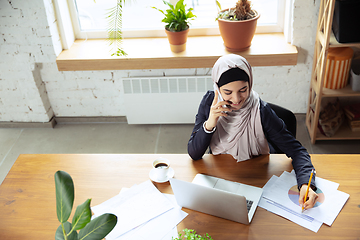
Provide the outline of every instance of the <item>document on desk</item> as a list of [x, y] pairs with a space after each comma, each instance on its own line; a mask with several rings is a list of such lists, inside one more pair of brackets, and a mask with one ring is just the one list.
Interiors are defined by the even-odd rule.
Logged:
[[188, 214], [180, 209], [182, 208], [177, 205], [174, 195], [164, 194], [175, 206], [174, 208], [145, 223], [140, 226], [132, 231], [130, 231], [121, 236], [115, 239], [120, 240], [125, 240], [148, 239], [155, 239], [172, 240], [170, 239], [177, 237], [177, 230], [173, 231], [174, 227], [181, 222]]
[[156, 239], [160, 239], [170, 232], [171, 232], [174, 227], [187, 216], [187, 213], [181, 211], [181, 209], [172, 198], [161, 193], [150, 181], [146, 181], [146, 182], [136, 185], [108, 200], [91, 208], [94, 213], [94, 217], [98, 216], [104, 213], [113, 213], [118, 217], [118, 221], [115, 227], [106, 237], [107, 240], [118, 239], [144, 239], [150, 235], [154, 235]]
[[299, 192], [297, 186], [296, 177], [294, 172], [291, 173], [285, 172], [279, 177], [273, 176], [264, 187], [264, 192], [259, 206], [265, 208], [265, 209], [282, 216], [294, 222], [315, 232], [317, 232], [321, 225], [322, 222], [330, 226], [333, 222], [339, 213], [349, 197], [349, 195], [343, 192], [336, 190], [339, 184], [317, 177], [316, 178], [317, 193], [319, 197], [314, 207], [303, 212], [298, 202], [299, 196]]
[[270, 191], [274, 183], [278, 178], [277, 176], [272, 176], [271, 178], [266, 184], [263, 188], [263, 194], [261, 199], [259, 203], [259, 206], [273, 213], [281, 216], [299, 225], [312, 231], [317, 232], [320, 228], [322, 224], [322, 222], [318, 221], [315, 219], [307, 216], [300, 213], [300, 214], [289, 208], [285, 207], [282, 205], [268, 198], [269, 191]]

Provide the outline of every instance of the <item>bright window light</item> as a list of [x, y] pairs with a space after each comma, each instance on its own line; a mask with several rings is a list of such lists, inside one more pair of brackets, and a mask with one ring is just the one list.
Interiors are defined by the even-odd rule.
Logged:
[[[163, 32], [165, 24], [161, 22], [163, 15], [159, 12], [151, 8], [153, 6], [165, 10], [167, 7], [162, 0], [127, 0], [123, 10], [123, 15], [122, 26], [124, 37], [134, 37], [145, 36], [143, 37], [159, 36], [159, 31]], [[88, 38], [104, 37], [107, 29], [107, 21], [106, 16], [109, 9], [116, 5], [116, 0], [83, 0], [69, 0], [72, 17], [75, 31], [78, 39], [81, 34], [85, 33]], [[184, 0], [188, 7], [193, 7], [193, 13], [198, 17], [193, 21], [191, 21], [191, 31], [196, 34], [197, 28], [200, 35], [207, 35], [218, 34], [218, 25], [215, 19], [217, 15], [217, 8], [214, 0]], [[260, 32], [278, 32], [283, 30], [283, 10], [284, 0], [251, 0], [253, 9], [257, 10], [261, 15], [258, 21], [258, 28], [261, 28]], [[223, 9], [235, 6], [236, 0], [220, 0]], [[204, 29], [217, 29], [212, 31], [204, 31]], [[176, 2], [176, 0], [171, 0], [171, 2]], [[132, 34], [127, 34], [127, 32], [132, 32]]]

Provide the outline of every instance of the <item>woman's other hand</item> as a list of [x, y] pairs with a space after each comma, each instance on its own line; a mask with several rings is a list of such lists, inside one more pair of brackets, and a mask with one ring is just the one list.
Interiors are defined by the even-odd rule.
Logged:
[[299, 202], [300, 206], [303, 206], [305, 210], [314, 207], [315, 204], [317, 200], [318, 196], [312, 189], [310, 186], [309, 191], [309, 192], [307, 196], [307, 199], [304, 203], [304, 199], [306, 194], [307, 188], [307, 184], [303, 184], [300, 189], [300, 193]]
[[219, 94], [217, 90], [213, 91], [215, 92], [214, 101], [213, 99], [212, 105], [210, 109], [210, 112], [208, 120], [205, 123], [205, 128], [209, 131], [210, 131], [215, 127], [220, 116], [227, 116], [227, 112], [231, 111], [231, 109], [223, 106], [229, 103], [225, 101], [218, 102], [218, 94]]

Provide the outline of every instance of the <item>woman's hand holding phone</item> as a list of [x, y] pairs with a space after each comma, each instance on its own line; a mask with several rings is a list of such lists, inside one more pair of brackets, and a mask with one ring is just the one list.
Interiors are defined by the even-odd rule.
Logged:
[[210, 112], [208, 120], [205, 123], [205, 128], [209, 131], [210, 131], [215, 127], [220, 116], [227, 116], [227, 112], [231, 111], [231, 109], [226, 107], [226, 105], [229, 103], [226, 101], [222, 101], [218, 102], [218, 100], [219, 94], [217, 90], [213, 91], [215, 92], [214, 101], [213, 99], [212, 105], [210, 109]]

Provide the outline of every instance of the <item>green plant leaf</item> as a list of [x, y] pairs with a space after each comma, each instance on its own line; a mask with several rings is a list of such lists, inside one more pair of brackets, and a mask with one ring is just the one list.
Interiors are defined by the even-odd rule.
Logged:
[[184, 0], [180, 0], [176, 3], [175, 7], [170, 3], [164, 0], [163, 0], [164, 4], [168, 6], [170, 8], [164, 11], [154, 7], [151, 7], [161, 12], [165, 16], [162, 20], [162, 22], [166, 23], [165, 28], [170, 31], [177, 32], [182, 31], [188, 29], [188, 25], [190, 20], [194, 20], [195, 16], [191, 11], [194, 9], [190, 8], [186, 10], [186, 4], [183, 4]]
[[[112, 56], [115, 55], [119, 56], [124, 55], [128, 55], [121, 49], [122, 41], [122, 17], [123, 7], [125, 4], [125, 0], [117, 0], [116, 4], [113, 8], [109, 9], [109, 11], [106, 17], [108, 21], [108, 25], [107, 29], [108, 35], [109, 44], [110, 46], [114, 45], [114, 48], [119, 50], [117, 52], [112, 54]], [[118, 54], [121, 53], [123, 54]]]
[[183, 237], [181, 233], [182, 232], [178, 232], [178, 237], [174, 239], [173, 237], [172, 240], [206, 240], [213, 240], [211, 236], [207, 233], [203, 236], [200, 235], [196, 233], [196, 231], [192, 229], [188, 229], [186, 228], [182, 230], [184, 233]]
[[116, 52], [112, 53], [111, 56], [115, 56], [113, 55], [120, 56], [127, 56], [127, 53], [120, 48], [118, 48]]
[[218, 12], [221, 11], [222, 7], [221, 9], [221, 5], [219, 1], [217, 0], [216, 0], [216, 4], [218, 9]]
[[180, 0], [176, 3], [175, 8], [175, 12], [177, 12], [182, 9], [183, 6], [184, 8], [183, 3], [184, 0]]
[[115, 226], [117, 222], [117, 217], [113, 214], [108, 214], [108, 213], [100, 216], [90, 221], [84, 228], [80, 230], [79, 235], [79, 240], [96, 240], [103, 239]]
[[91, 219], [91, 212], [90, 205], [91, 199], [87, 199], [85, 202], [77, 207], [74, 215], [72, 221], [72, 225], [74, 229], [75, 230], [79, 230], [85, 227], [87, 223], [89, 223]]
[[57, 215], [59, 222], [63, 223], [67, 221], [71, 213], [73, 205], [74, 199], [74, 186], [73, 181], [70, 175], [67, 173], [63, 171], [57, 171], [55, 174], [56, 199]]
[[[61, 223], [57, 230], [55, 236], [55, 240], [65, 240], [65, 238], [63, 232], [62, 226]], [[65, 230], [65, 234], [67, 234], [71, 231], [72, 227], [71, 223], [67, 222], [66, 221], [63, 225]], [[78, 232], [74, 231], [68, 236], [67, 235], [67, 240], [77, 240], [77, 233]]]
[[155, 7], [150, 7], [152, 8], [159, 11], [160, 12], [165, 15], [164, 11]]
[[169, 8], [173, 11], [175, 11], [174, 6], [169, 2], [165, 2], [167, 1], [163, 0], [164, 4], [169, 6]]

